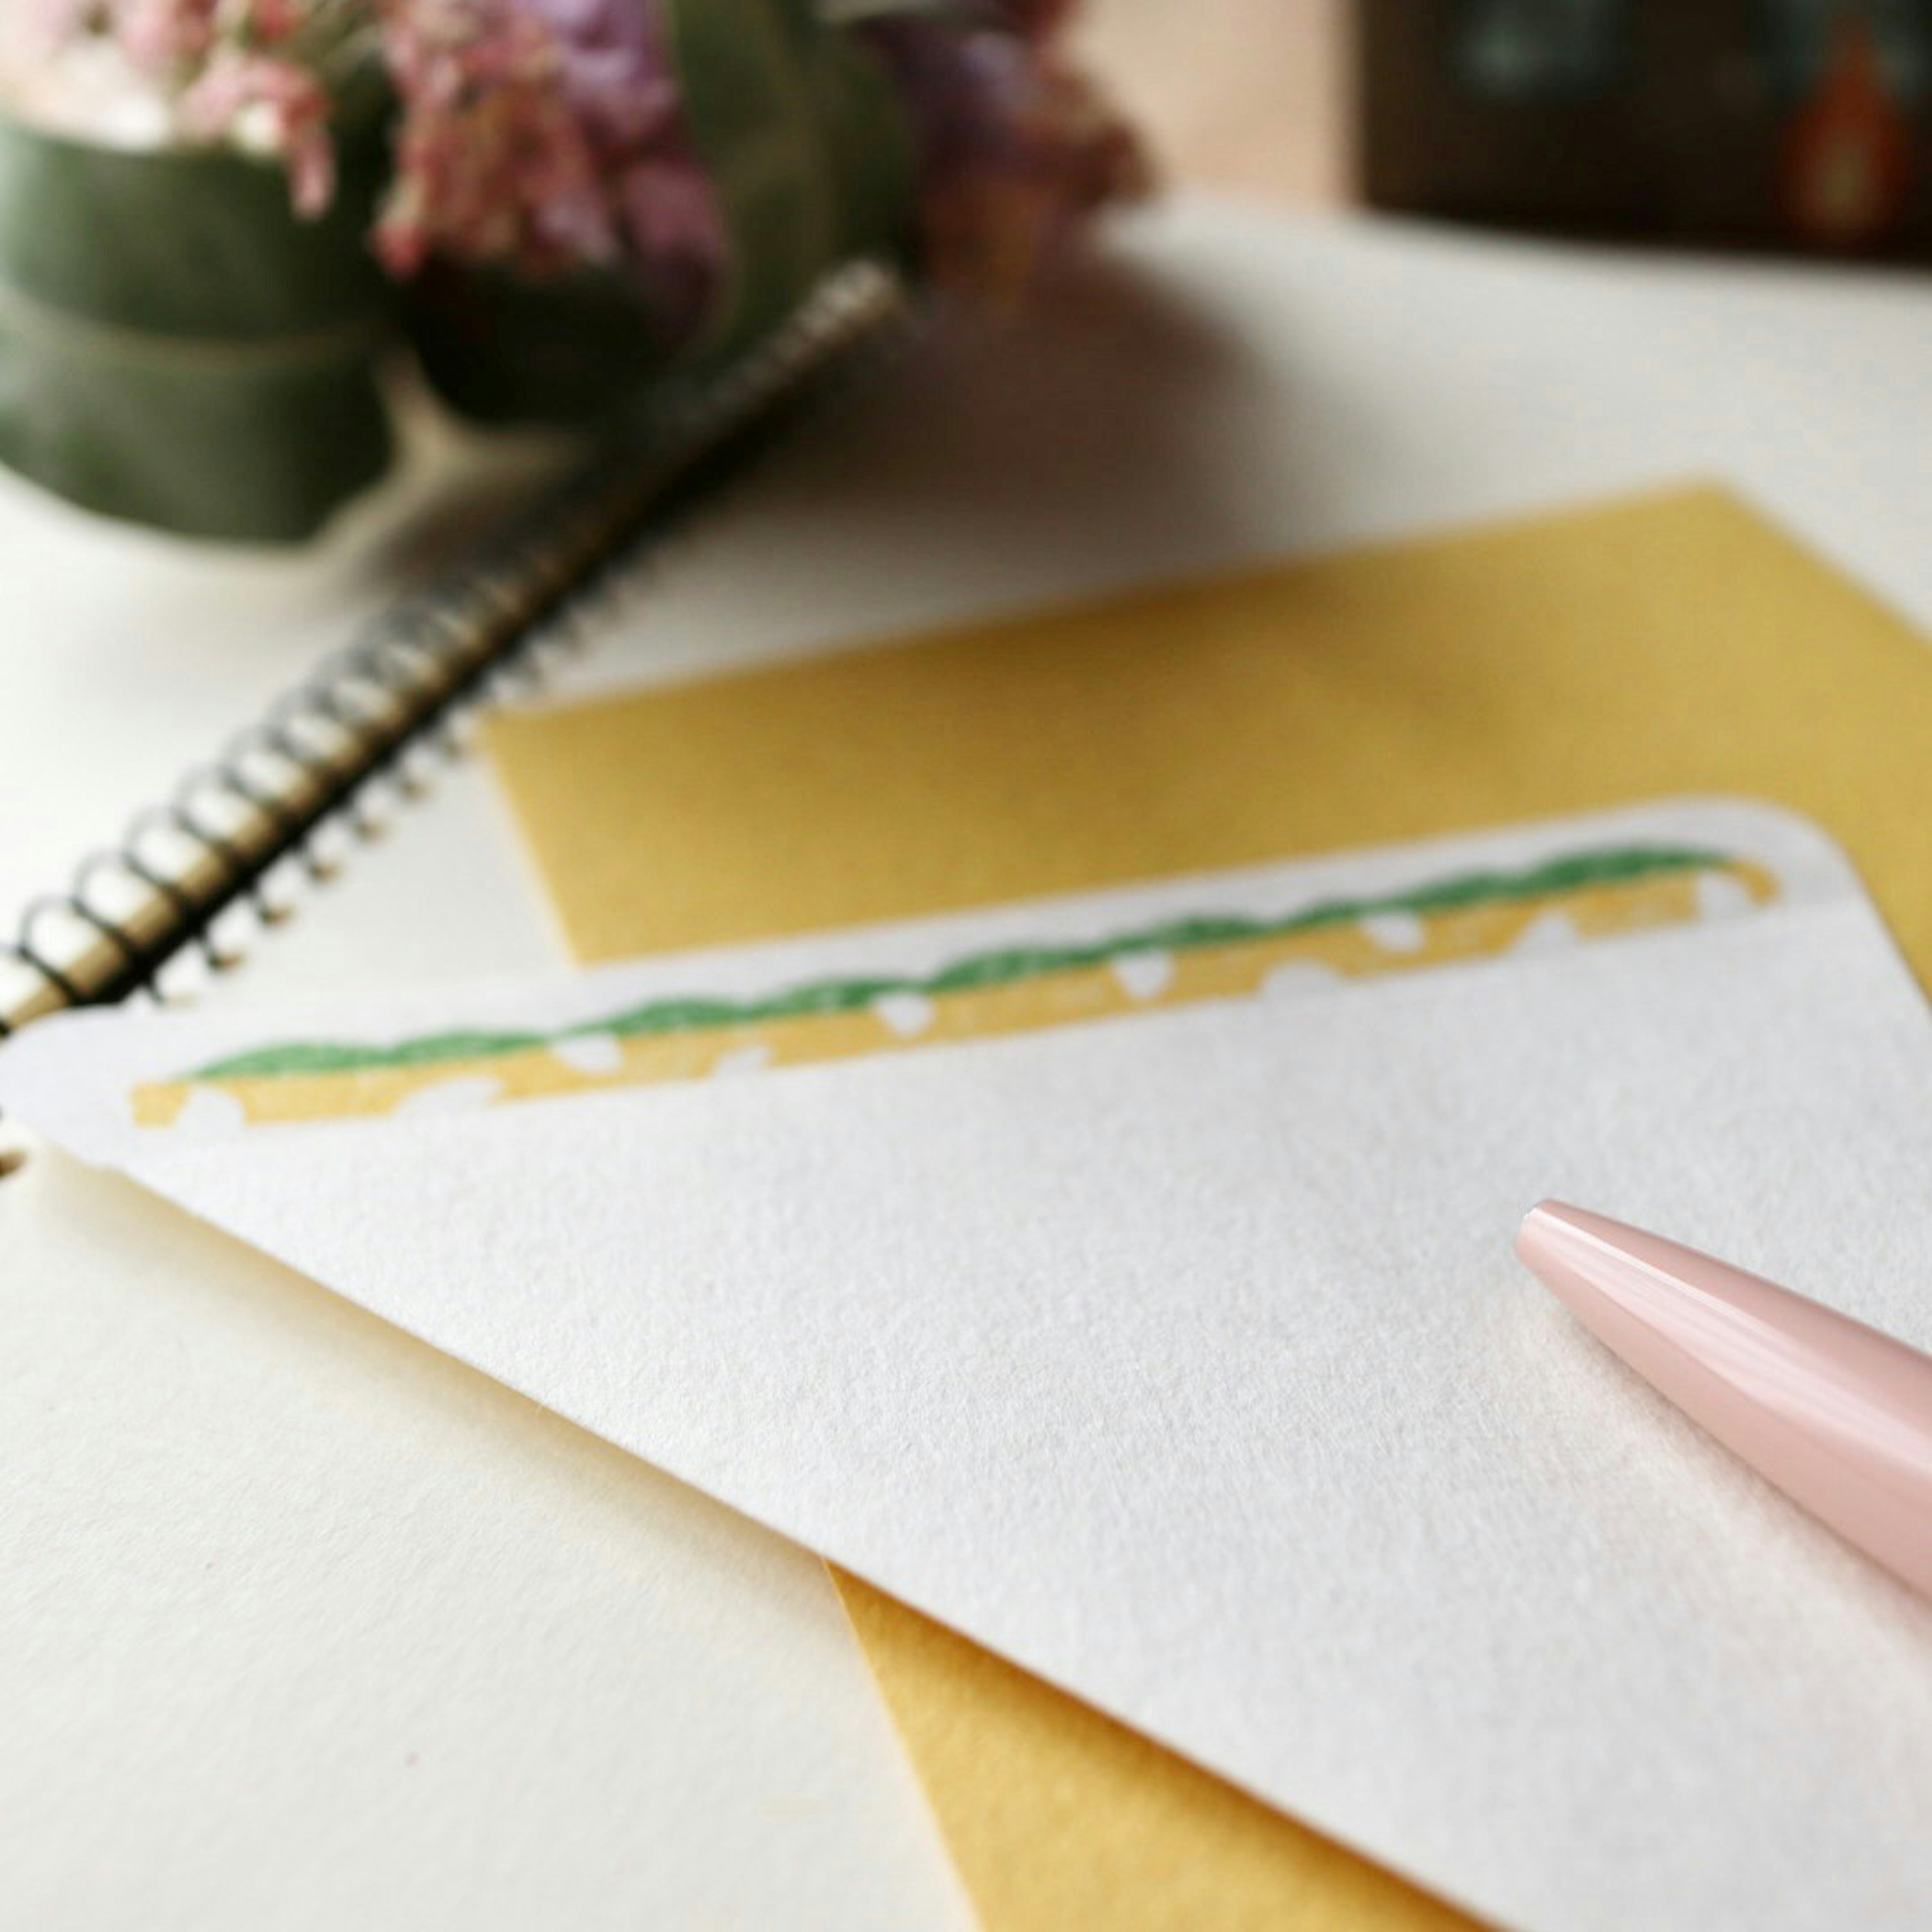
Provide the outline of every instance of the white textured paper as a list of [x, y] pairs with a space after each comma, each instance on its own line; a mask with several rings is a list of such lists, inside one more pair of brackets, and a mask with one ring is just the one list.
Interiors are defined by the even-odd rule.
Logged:
[[88, 1171], [43, 1144], [0, 1192], [0, 1918], [10, 1928], [469, 1928], [703, 1927], [964, 1927], [971, 1918], [820, 1564], [704, 1498], [416, 1344], [118, 1177]]
[[142, 1156], [149, 1183], [446, 1348], [751, 1512], [1269, 1798], [1488, 1916], [1533, 1926], [1918, 1924], [1932, 1909], [1932, 1612], [1786, 1504], [1630, 1378], [1512, 1260], [1509, 1238], [1529, 1202], [1556, 1193], [1706, 1246], [1928, 1345], [1924, 1175], [1932, 1170], [1932, 1042], [1922, 1004], [1868, 910], [1854, 899], [1550, 958], [1458, 969], [1301, 1003], [1234, 1002], [926, 1054], [359, 1129], [304, 1127]]

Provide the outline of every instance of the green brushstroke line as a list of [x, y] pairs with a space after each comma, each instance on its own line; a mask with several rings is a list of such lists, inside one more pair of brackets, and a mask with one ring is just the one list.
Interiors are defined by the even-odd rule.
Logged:
[[578, 1036], [651, 1037], [865, 1010], [889, 994], [938, 997], [1098, 967], [1138, 952], [1172, 952], [1278, 939], [1390, 913], [1422, 915], [1540, 897], [1732, 862], [1728, 854], [1699, 848], [1629, 846], [1560, 857], [1516, 872], [1474, 872], [1388, 895], [1328, 899], [1285, 916], [1196, 914], [1082, 944], [1007, 947], [969, 956], [926, 976], [838, 979], [814, 982], [749, 1000], [682, 997], [655, 1000], [600, 1021], [580, 1022], [553, 1033], [453, 1031], [423, 1036], [388, 1047], [329, 1041], [267, 1046], [212, 1063], [181, 1077], [201, 1082], [388, 1070], [481, 1059], [545, 1048]]
[[532, 1032], [453, 1031], [422, 1036], [383, 1049], [325, 1042], [291, 1043], [248, 1052], [208, 1066], [184, 1077], [192, 1079], [216, 1079], [250, 1076], [326, 1074], [361, 1068], [412, 1066], [486, 1058], [549, 1046], [551, 1036]]

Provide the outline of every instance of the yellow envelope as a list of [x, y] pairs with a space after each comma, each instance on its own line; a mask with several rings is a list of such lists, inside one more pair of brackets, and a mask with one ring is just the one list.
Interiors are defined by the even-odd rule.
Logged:
[[[1684, 792], [1744, 793], [1810, 814], [1850, 852], [1924, 980], [1932, 980], [1932, 652], [1902, 622], [1718, 490], [1698, 488], [1536, 520], [1148, 592], [718, 680], [496, 722], [488, 746], [574, 948], [585, 961], [770, 936], [1443, 832]], [[839, 1583], [976, 1904], [994, 1928], [1268, 1924], [1408, 1928], [1463, 1922], [1447, 1907], [862, 1585]]]

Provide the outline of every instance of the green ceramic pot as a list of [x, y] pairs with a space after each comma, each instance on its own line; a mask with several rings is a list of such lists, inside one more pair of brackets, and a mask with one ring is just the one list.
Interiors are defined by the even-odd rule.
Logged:
[[327, 214], [310, 221], [294, 214], [281, 167], [216, 148], [138, 152], [101, 147], [0, 118], [0, 461], [92, 511], [196, 537], [258, 542], [305, 538], [389, 466], [392, 440], [376, 372], [392, 327], [392, 296], [368, 253], [365, 237], [383, 157], [380, 123], [372, 115], [364, 132], [340, 140], [342, 188]]

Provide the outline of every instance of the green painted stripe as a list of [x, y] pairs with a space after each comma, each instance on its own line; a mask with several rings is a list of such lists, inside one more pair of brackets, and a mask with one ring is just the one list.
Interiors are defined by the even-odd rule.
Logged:
[[922, 976], [851, 977], [816, 981], [746, 1000], [688, 996], [662, 999], [550, 1033], [449, 1031], [418, 1036], [390, 1046], [319, 1040], [270, 1046], [213, 1062], [181, 1077], [196, 1082], [352, 1072], [479, 1060], [548, 1047], [579, 1036], [656, 1037], [788, 1018], [862, 1011], [889, 994], [938, 997], [1092, 968], [1138, 952], [1175, 952], [1274, 940], [1396, 912], [1420, 916], [1532, 898], [1730, 863], [1730, 854], [1698, 848], [1629, 846], [1566, 856], [1516, 872], [1474, 871], [1387, 895], [1328, 899], [1277, 917], [1198, 914], [1084, 944], [1008, 947], [968, 956]]

